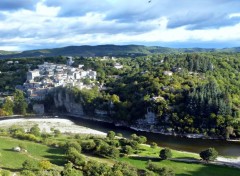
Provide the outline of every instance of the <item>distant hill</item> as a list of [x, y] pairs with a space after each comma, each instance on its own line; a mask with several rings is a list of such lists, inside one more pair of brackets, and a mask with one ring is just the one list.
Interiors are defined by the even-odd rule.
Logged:
[[163, 53], [163, 54], [171, 53], [175, 53], [198, 52], [240, 52], [240, 47], [232, 48], [216, 49], [212, 48], [208, 49], [204, 48], [172, 48], [156, 46], [131, 45], [102, 45], [94, 46], [85, 45], [81, 46], [70, 46], [59, 48], [50, 49], [46, 49], [32, 50], [24, 51], [20, 53], [4, 51], [0, 51], [0, 57], [1, 59], [8, 58], [19, 58], [28, 57], [61, 56], [82, 56], [86, 57], [101, 56], [142, 56], [146, 55]]
[[20, 52], [11, 51], [8, 51], [0, 50], [0, 55], [3, 55], [16, 54]]

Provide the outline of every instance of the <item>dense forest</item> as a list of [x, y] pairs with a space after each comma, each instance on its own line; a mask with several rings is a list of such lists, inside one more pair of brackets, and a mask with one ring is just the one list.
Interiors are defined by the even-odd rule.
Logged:
[[[162, 54], [134, 57], [128, 57], [109, 59], [104, 59], [101, 57], [75, 57], [74, 67], [84, 63], [84, 69], [92, 69], [97, 71], [98, 77], [96, 87], [90, 90], [73, 88], [66, 88], [60, 91], [65, 91], [74, 95], [76, 102], [83, 104], [84, 110], [87, 114], [91, 114], [96, 110], [107, 111], [109, 116], [115, 122], [128, 122], [128, 124], [135, 124], [139, 119], [143, 119], [145, 114], [150, 111], [157, 115], [154, 126], [158, 129], [169, 131], [180, 134], [186, 134], [190, 133], [213, 137], [232, 138], [240, 137], [240, 79], [240, 54], [236, 53], [214, 53], [194, 53]], [[10, 74], [11, 79], [24, 80], [26, 70], [35, 68], [44, 61], [59, 63], [66, 63], [66, 58], [60, 56], [54, 57], [31, 59], [19, 59], [19, 65], [7, 65], [9, 70], [13, 70], [13, 73], [10, 72], [2, 73], [0, 77], [0, 87], [2, 91], [12, 90], [20, 81], [16, 81], [7, 82], [4, 75]], [[119, 69], [114, 68], [115, 63], [123, 64], [123, 68]], [[6, 63], [2, 59], [1, 69], [4, 71]], [[51, 104], [51, 94], [44, 103]], [[18, 73], [14, 72], [14, 68]]]

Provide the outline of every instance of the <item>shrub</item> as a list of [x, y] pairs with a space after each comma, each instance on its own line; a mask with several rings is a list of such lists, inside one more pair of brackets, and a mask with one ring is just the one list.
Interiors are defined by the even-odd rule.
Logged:
[[125, 146], [124, 146], [122, 150], [124, 154], [125, 153], [128, 155], [133, 153], [133, 150], [131, 146], [127, 145]]
[[218, 154], [218, 153], [214, 148], [210, 148], [206, 150], [200, 152], [200, 154], [199, 154], [202, 159], [208, 162], [209, 161], [213, 161], [217, 158]]
[[156, 148], [157, 147], [157, 143], [153, 142], [150, 144], [151, 149], [152, 148]]
[[169, 148], [165, 148], [160, 151], [160, 155], [159, 155], [161, 159], [165, 160], [171, 158], [172, 157], [172, 153], [170, 149]]
[[39, 170], [39, 167], [36, 161], [32, 160], [25, 160], [22, 165], [23, 169], [26, 170], [32, 171]]
[[165, 167], [161, 167], [156, 164], [151, 162], [152, 161], [149, 161], [147, 167], [147, 169], [156, 173], [160, 176], [174, 176], [175, 174], [172, 169]]
[[113, 131], [108, 131], [107, 136], [110, 140], [113, 140], [115, 136], [115, 132]]

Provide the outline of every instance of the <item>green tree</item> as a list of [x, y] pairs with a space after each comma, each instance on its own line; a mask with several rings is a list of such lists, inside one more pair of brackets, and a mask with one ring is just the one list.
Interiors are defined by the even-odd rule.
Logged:
[[157, 143], [153, 142], [151, 142], [150, 145], [151, 148], [156, 148], [157, 147]]
[[13, 101], [9, 98], [6, 98], [5, 103], [4, 102], [2, 110], [4, 111], [5, 115], [13, 115], [13, 109], [14, 105]]
[[51, 162], [46, 160], [43, 160], [39, 162], [39, 165], [40, 169], [45, 170], [50, 170], [52, 167], [52, 163]]
[[55, 129], [53, 132], [55, 137], [59, 137], [61, 135], [61, 131], [59, 129]]
[[127, 154], [128, 155], [133, 153], [133, 148], [131, 146], [127, 145], [123, 147], [123, 152]]
[[25, 100], [23, 92], [19, 90], [16, 90], [14, 94], [14, 113], [19, 114], [24, 114], [22, 115], [26, 114], [27, 104], [26, 100]]
[[200, 152], [200, 154], [199, 154], [202, 159], [208, 162], [209, 161], [213, 161], [217, 158], [218, 154], [218, 153], [214, 148], [210, 148], [206, 150]]
[[25, 160], [22, 165], [23, 169], [25, 170], [34, 171], [39, 169], [39, 167], [37, 163], [35, 162], [37, 161], [29, 160]]
[[165, 148], [160, 151], [160, 155], [159, 155], [161, 159], [165, 160], [171, 158], [172, 157], [172, 153], [170, 149], [169, 148]]
[[30, 133], [36, 136], [40, 136], [41, 134], [40, 127], [39, 129], [38, 125], [35, 125], [30, 129]]
[[66, 165], [65, 163], [64, 170], [62, 172], [62, 176], [82, 176], [82, 172], [73, 168], [73, 164], [71, 163], [67, 163]]
[[115, 132], [113, 131], [108, 131], [107, 136], [110, 140], [113, 140], [115, 136]]

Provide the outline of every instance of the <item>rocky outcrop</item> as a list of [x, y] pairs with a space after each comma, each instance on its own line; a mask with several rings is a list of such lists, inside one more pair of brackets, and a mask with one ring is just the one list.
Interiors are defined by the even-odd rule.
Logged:
[[37, 114], [41, 114], [39, 115], [44, 114], [45, 111], [44, 104], [34, 104], [33, 107], [33, 111]]
[[69, 113], [76, 115], [84, 115], [83, 107], [80, 103], [76, 103], [73, 96], [68, 93], [67, 93], [63, 91], [58, 91], [54, 93], [54, 103], [56, 108], [63, 108]]

